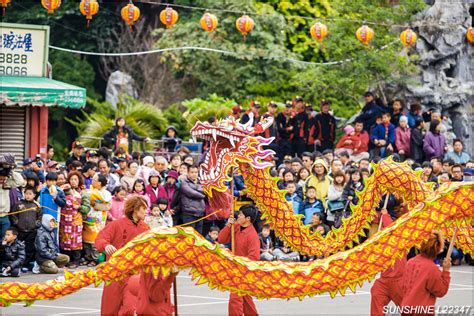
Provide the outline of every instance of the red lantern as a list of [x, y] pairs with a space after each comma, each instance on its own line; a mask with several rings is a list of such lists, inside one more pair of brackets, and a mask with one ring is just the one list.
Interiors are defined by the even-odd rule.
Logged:
[[246, 15], [243, 15], [236, 20], [236, 27], [239, 32], [244, 36], [244, 40], [246, 38], [247, 34], [251, 32], [252, 31], [254, 27], [254, 23], [253, 19]]
[[11, 0], [0, 0], [0, 4], [2, 8], [3, 12], [3, 16], [7, 15], [6, 14], [6, 7], [10, 4]]
[[89, 27], [90, 21], [92, 19], [93, 15], [97, 14], [99, 9], [99, 3], [95, 0], [82, 0], [80, 4], [80, 10], [82, 14], [86, 16], [87, 22], [87, 27]]
[[54, 13], [55, 10], [59, 8], [61, 4], [61, 0], [41, 0], [41, 3], [44, 8], [47, 9], [48, 13], [50, 14]]
[[361, 26], [356, 32], [356, 36], [359, 41], [361, 41], [364, 45], [368, 45], [368, 43], [372, 40], [374, 36], [374, 32], [372, 28], [371, 28], [366, 25]]
[[133, 5], [133, 3], [130, 3], [122, 8], [121, 11], [121, 15], [123, 20], [130, 26], [130, 30], [132, 30], [132, 27], [134, 23], [138, 20], [140, 16], [140, 12], [139, 8]]
[[409, 47], [416, 43], [417, 37], [416, 33], [414, 32], [410, 29], [407, 29], [400, 34], [400, 39], [402, 43], [405, 47]]
[[209, 32], [213, 32], [217, 27], [218, 23], [218, 20], [216, 16], [212, 14], [208, 13], [205, 13], [200, 20], [200, 25], [202, 29]]
[[311, 26], [310, 31], [311, 36], [315, 39], [320, 42], [327, 36], [328, 31], [327, 26], [321, 23], [318, 22]]
[[179, 17], [179, 13], [170, 7], [167, 7], [167, 8], [161, 11], [160, 14], [160, 20], [166, 27], [167, 28], [172, 28], [174, 24], [178, 21]]
[[474, 44], [474, 27], [470, 27], [470, 29], [469, 27], [466, 33], [466, 37], [469, 43]]

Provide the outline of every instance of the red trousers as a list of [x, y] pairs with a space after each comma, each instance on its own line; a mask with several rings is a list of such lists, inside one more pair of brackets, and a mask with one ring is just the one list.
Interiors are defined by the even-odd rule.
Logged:
[[123, 297], [123, 293], [126, 286], [129, 278], [124, 279], [118, 282], [109, 283], [111, 284], [104, 286], [101, 303], [101, 315], [105, 316], [106, 315], [118, 315], [120, 310], [122, 306]]
[[238, 316], [245, 315], [258, 315], [258, 313], [255, 305], [251, 296], [240, 296], [231, 293], [230, 296], [228, 307], [228, 314], [233, 316], [238, 315]]
[[394, 302], [396, 306], [400, 306], [403, 298], [403, 292], [401, 288], [401, 278], [385, 278], [381, 277], [375, 281], [371, 289], [371, 316], [381, 316], [385, 315], [384, 310], [384, 306], [388, 305], [390, 301]]

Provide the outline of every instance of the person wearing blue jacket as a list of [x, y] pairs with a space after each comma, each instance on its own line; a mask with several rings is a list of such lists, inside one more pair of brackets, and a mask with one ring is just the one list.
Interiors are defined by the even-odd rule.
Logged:
[[382, 123], [377, 125], [373, 130], [371, 136], [371, 140], [375, 147], [374, 150], [374, 157], [378, 156], [382, 158], [388, 156], [394, 152], [395, 142], [395, 126], [390, 123], [390, 113], [382, 113]]
[[313, 214], [318, 213], [323, 214], [324, 212], [324, 206], [321, 200], [317, 199], [316, 196], [316, 188], [312, 186], [308, 186], [306, 190], [306, 198], [303, 202], [301, 208], [301, 212], [304, 216], [303, 223], [306, 225], [311, 224]]
[[285, 196], [286, 200], [291, 203], [294, 214], [296, 215], [300, 214], [300, 212], [302, 204], [302, 200], [300, 196], [296, 193], [296, 183], [292, 181], [290, 181], [289, 183], [288, 181], [286, 188], [287, 192]]
[[380, 106], [376, 104], [373, 93], [367, 90], [364, 95], [365, 104], [361, 111], [360, 115], [356, 119], [356, 121], [363, 121], [364, 130], [368, 132], [372, 129], [371, 128], [375, 123], [376, 117], [380, 115], [384, 110]]
[[[65, 195], [63, 191], [60, 187], [56, 185], [57, 178], [58, 178], [56, 173], [52, 172], [47, 174], [46, 179], [46, 187], [42, 188], [39, 195], [39, 199], [41, 210], [43, 215], [48, 214], [52, 216], [58, 223], [60, 219], [60, 207], [66, 206], [66, 199]], [[59, 239], [58, 228], [54, 228], [54, 232], [56, 243], [59, 246]]]

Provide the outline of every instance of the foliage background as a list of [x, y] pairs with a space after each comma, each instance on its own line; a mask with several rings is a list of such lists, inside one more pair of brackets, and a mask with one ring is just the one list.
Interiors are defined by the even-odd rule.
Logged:
[[[140, 129], [138, 122], [133, 122], [137, 131], [151, 137], [160, 137], [163, 126], [170, 124], [175, 125], [182, 136], [187, 136], [188, 129], [196, 119], [204, 120], [211, 115], [223, 116], [236, 101], [245, 108], [254, 98], [264, 104], [271, 100], [283, 102], [299, 94], [312, 105], [318, 105], [321, 99], [331, 100], [335, 115], [347, 118], [357, 112], [362, 104], [361, 94], [369, 88], [377, 90], [382, 84], [406, 81], [416, 70], [416, 55], [408, 54], [397, 39], [402, 29], [398, 24], [407, 25], [411, 17], [425, 7], [423, 0], [245, 0], [212, 1], [208, 0], [176, 0], [169, 3], [246, 12], [255, 20], [255, 27], [245, 42], [235, 28], [235, 21], [241, 14], [209, 10], [219, 18], [218, 29], [210, 34], [200, 29], [199, 20], [204, 11], [175, 8], [180, 16], [178, 23], [171, 29], [166, 29], [155, 20], [165, 5], [142, 3], [138, 0], [134, 3], [142, 9], [141, 23], [158, 27], [152, 32], [154, 47], [200, 46], [232, 51], [237, 56], [197, 51], [183, 51], [149, 55], [145, 65], [156, 64], [163, 79], [152, 89], [139, 87], [139, 100], [127, 104], [139, 107], [144, 103], [151, 103], [156, 107], [148, 107], [155, 117], [161, 116], [156, 130]], [[128, 46], [123, 40], [119, 46], [109, 45], [110, 51], [121, 52], [133, 50], [144, 36], [150, 39], [150, 34], [136, 33], [136, 38], [127, 34], [120, 17], [120, 9], [128, 1], [100, 1], [100, 10], [88, 29], [75, 1], [64, 1], [60, 9], [52, 16], [46, 13], [38, 1], [14, 1], [7, 11], [5, 22], [51, 25], [50, 45], [86, 51], [98, 51], [105, 40], [118, 37], [131, 40]], [[110, 123], [116, 117], [123, 114], [123, 108], [114, 109], [104, 103], [107, 72], [102, 71], [107, 60], [93, 56], [83, 56], [50, 50], [50, 61], [53, 66], [53, 78], [87, 88], [89, 101], [83, 112], [59, 108], [50, 110], [49, 139], [62, 159], [70, 144], [78, 134], [91, 133], [100, 134], [106, 125], [95, 128], [99, 117]], [[367, 48], [355, 38], [355, 32], [362, 24], [351, 20], [379, 21], [386, 25], [370, 25], [375, 31], [375, 38]], [[318, 21], [327, 24], [329, 31], [327, 38], [320, 44], [309, 36], [309, 26]], [[138, 67], [145, 57], [133, 57], [133, 67], [124, 65], [132, 58], [114, 64], [117, 69], [125, 69], [137, 78], [144, 71]], [[312, 65], [288, 62], [288, 58], [317, 63], [353, 58], [353, 61], [339, 65]], [[159, 99], [149, 96], [151, 90], [166, 92], [172, 91], [173, 97]], [[386, 50], [377, 49], [393, 42]]]

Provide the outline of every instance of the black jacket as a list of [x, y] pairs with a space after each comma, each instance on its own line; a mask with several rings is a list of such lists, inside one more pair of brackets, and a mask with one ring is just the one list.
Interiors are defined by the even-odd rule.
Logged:
[[[358, 204], [359, 199], [355, 193], [356, 189], [358, 191], [362, 191], [364, 188], [364, 182], [363, 184], [362, 180], [357, 188], [352, 181], [349, 181], [345, 186], [342, 193], [341, 198], [346, 205], [347, 203], [349, 195], [353, 197], [352, 202], [354, 205]], [[349, 208], [345, 209], [348, 210]]]
[[335, 137], [336, 121], [334, 117], [330, 114], [318, 113], [314, 120], [314, 134], [313, 136], [315, 140], [319, 140], [322, 142], [329, 142], [334, 143]]
[[366, 104], [362, 109], [361, 113], [357, 118], [356, 120], [360, 120], [363, 122], [364, 126], [364, 130], [369, 131], [370, 131], [372, 126], [376, 124], [375, 123], [377, 116], [382, 114], [383, 111], [384, 110], [373, 101], [371, 102]]
[[38, 230], [37, 235], [35, 240], [36, 254], [36, 260], [39, 265], [48, 260], [53, 260], [57, 257], [58, 253], [56, 245], [54, 240], [55, 240], [54, 232], [47, 229], [42, 225]]
[[0, 249], [2, 261], [2, 266], [10, 266], [12, 270], [17, 268], [21, 268], [25, 259], [26, 254], [25, 253], [25, 246], [23, 241], [17, 239], [9, 245], [1, 245]]
[[292, 131], [288, 130], [289, 127], [293, 126], [293, 120], [294, 120], [291, 116], [291, 114], [286, 115], [282, 112], [277, 115], [276, 119], [277, 127], [277, 132], [278, 139], [290, 139], [292, 134]]
[[19, 232], [30, 232], [34, 231], [41, 226], [42, 211], [39, 205], [36, 201], [27, 201], [23, 199], [17, 203], [15, 208], [15, 212], [18, 212], [29, 209], [31, 210], [11, 215], [10, 216], [11, 225], [17, 227]]
[[[104, 141], [110, 145], [112, 145], [115, 151], [117, 148], [116, 149], [117, 136], [119, 131], [117, 126], [115, 124], [104, 136]], [[142, 137], [134, 133], [132, 129], [128, 126], [123, 127], [125, 134], [126, 132], [128, 136], [129, 152], [130, 155], [132, 152], [132, 141], [135, 140], [140, 141], [144, 141], [146, 137]]]
[[419, 163], [423, 162], [424, 156], [423, 144], [424, 136], [421, 129], [417, 128], [413, 128], [411, 131], [410, 140], [411, 157], [412, 159]]
[[303, 110], [295, 115], [293, 122], [293, 140], [302, 140], [306, 141], [308, 140], [309, 130], [309, 118], [306, 112], [306, 111]]

